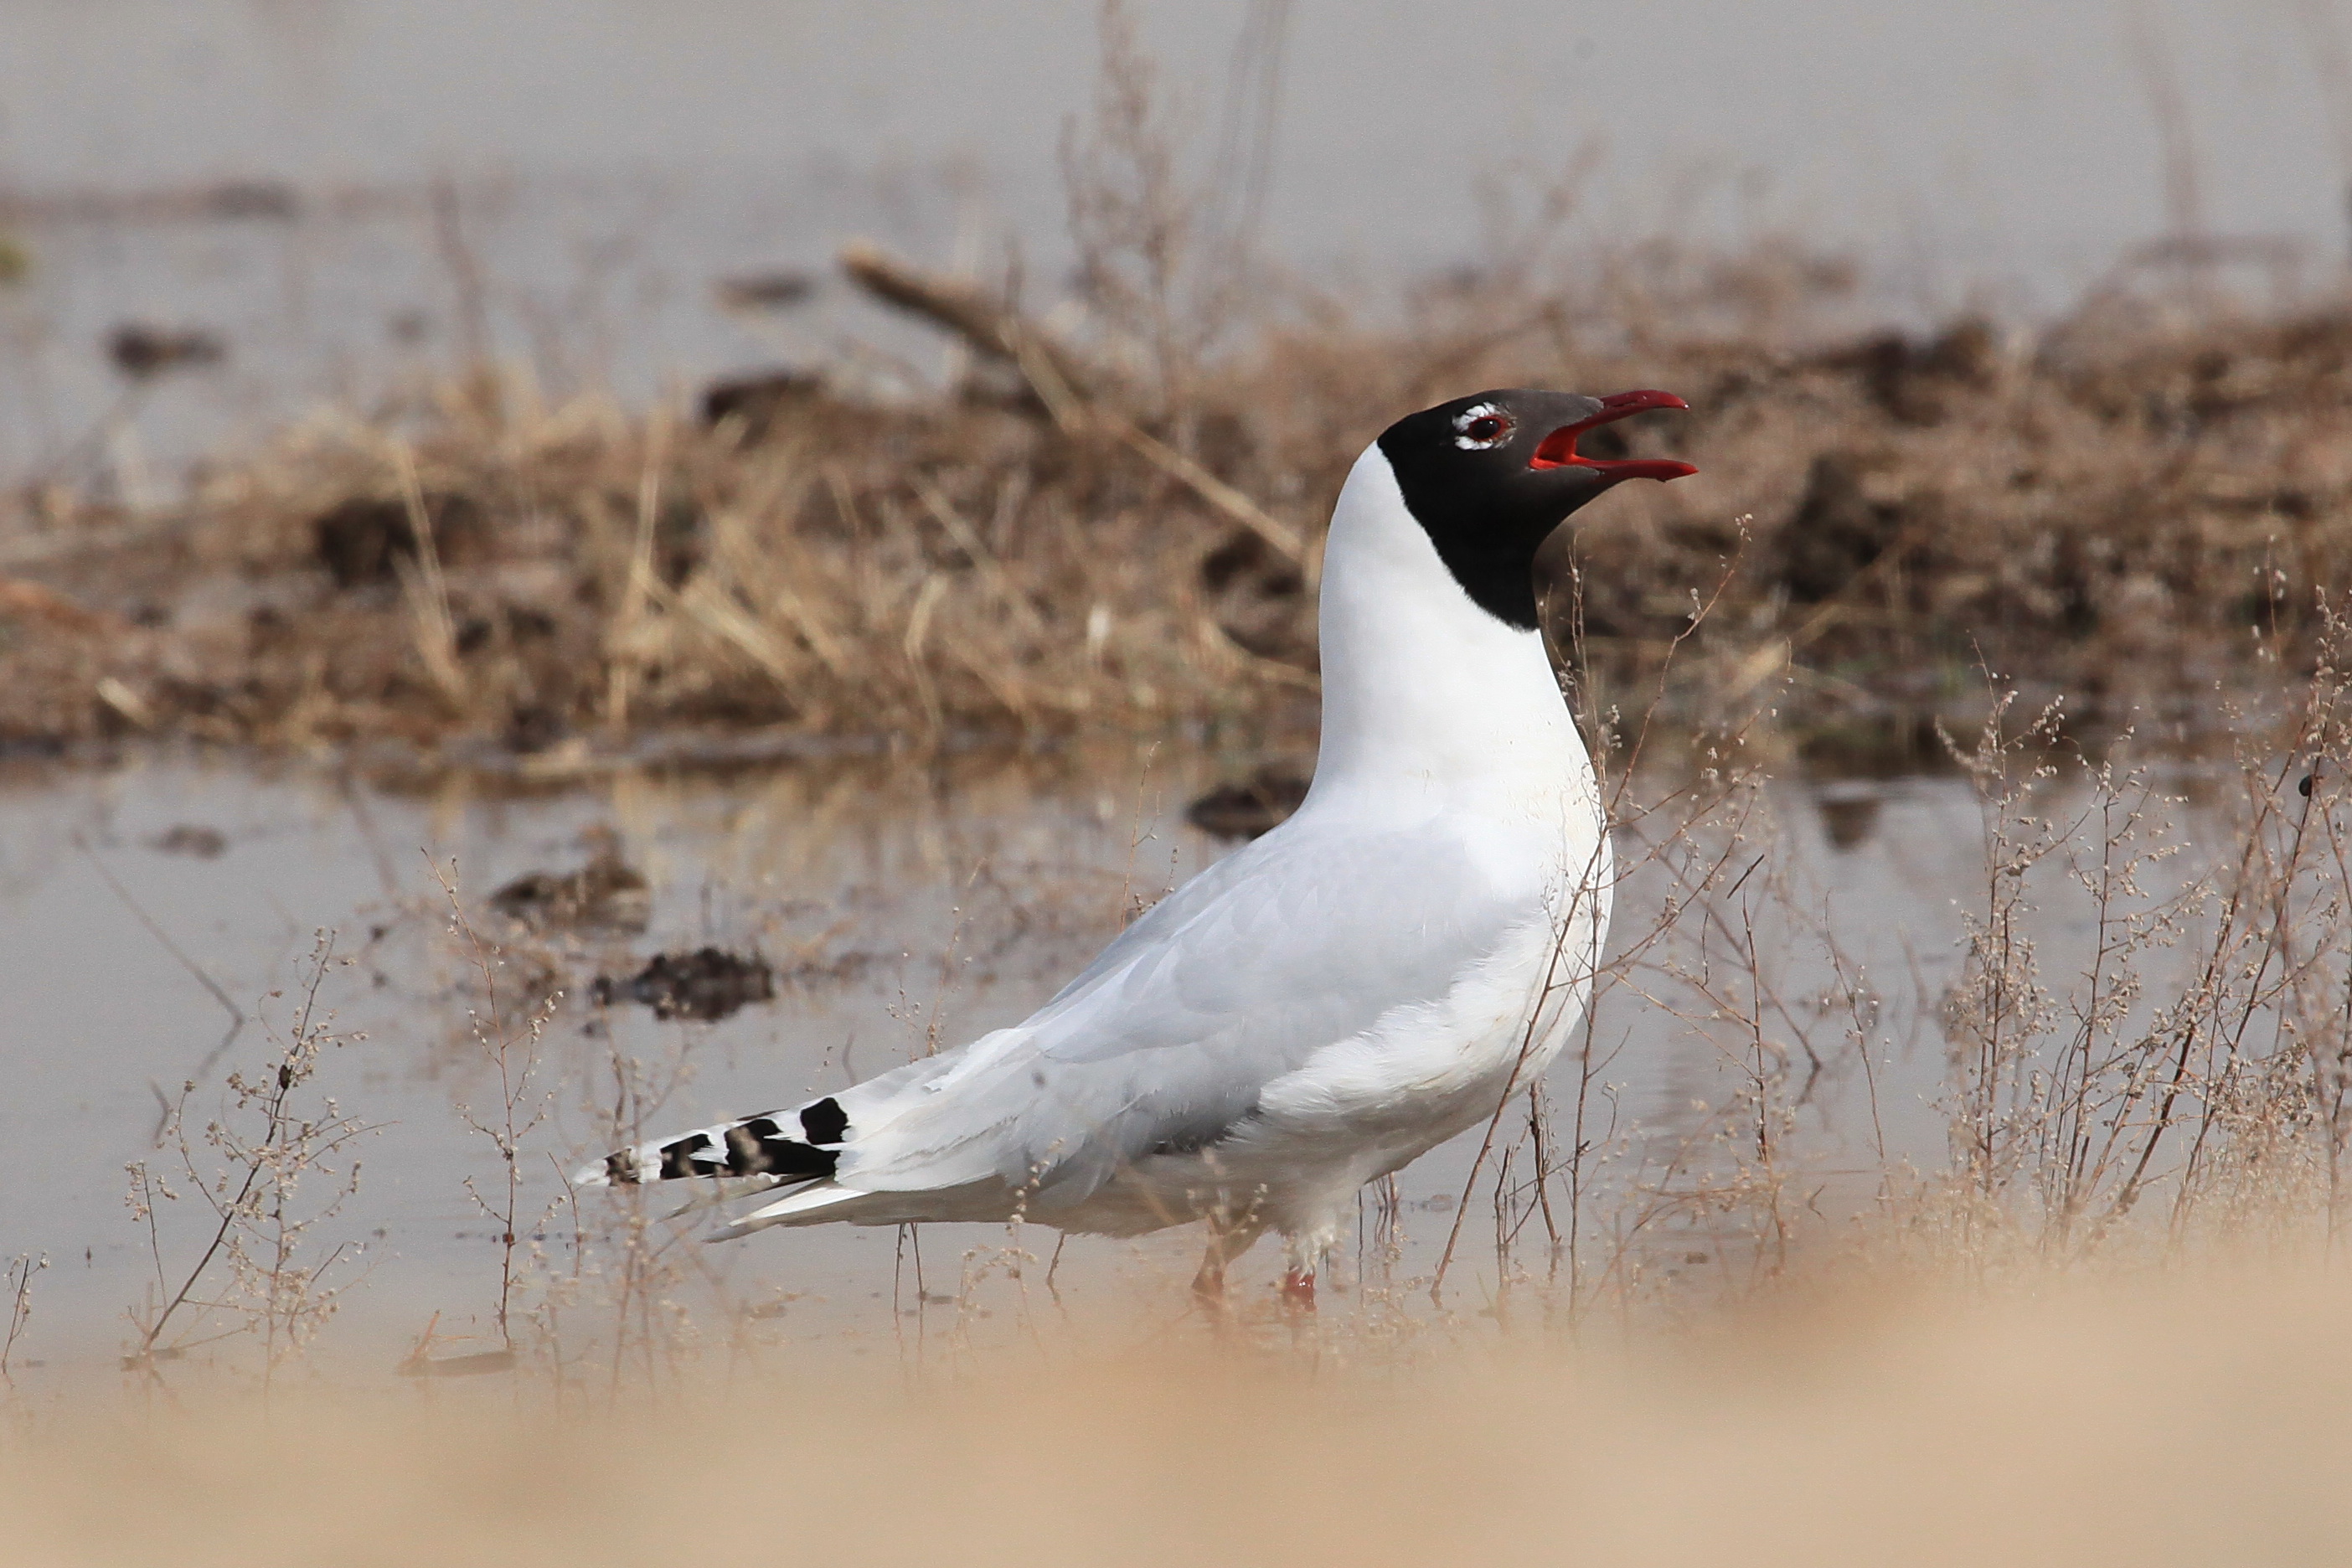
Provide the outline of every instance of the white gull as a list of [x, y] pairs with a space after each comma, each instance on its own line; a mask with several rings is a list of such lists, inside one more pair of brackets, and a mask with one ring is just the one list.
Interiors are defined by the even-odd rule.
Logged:
[[714, 1234], [717, 1240], [774, 1226], [1025, 1219], [1071, 1231], [1127, 1236], [1204, 1219], [1212, 1235], [1195, 1291], [1221, 1298], [1225, 1266], [1269, 1227], [1287, 1239], [1284, 1294], [1303, 1307], [1361, 1187], [1480, 1122], [1541, 1078], [1584, 1008], [1608, 927], [1612, 859], [1595, 773], [1563, 700], [1541, 633], [1532, 573], [1535, 552], [1570, 513], [1625, 478], [1679, 478], [1689, 465], [1661, 460], [1599, 461], [1576, 453], [1578, 434], [1626, 415], [1684, 404], [1652, 391], [1605, 397], [1499, 389], [1454, 400], [1400, 420], [1360, 455], [1339, 496], [1327, 544], [1319, 605], [1323, 716], [1312, 788], [1293, 817], [1184, 884], [1145, 913], [1029, 1019], [828, 1096], [618, 1152], [580, 1173], [586, 1184], [741, 1177], [776, 1195]]

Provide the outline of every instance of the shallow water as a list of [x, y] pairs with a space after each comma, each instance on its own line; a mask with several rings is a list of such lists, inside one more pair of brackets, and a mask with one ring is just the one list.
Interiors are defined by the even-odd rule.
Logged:
[[[555, 1205], [540, 1234], [560, 1254], [573, 1223], [553, 1173], [602, 1149], [615, 1055], [637, 1058], [671, 1093], [646, 1130], [656, 1133], [791, 1100], [1017, 1018], [1046, 996], [1138, 907], [1223, 851], [1181, 818], [1183, 804], [1221, 775], [1221, 760], [1173, 744], [1041, 760], [967, 758], [931, 768], [878, 759], [688, 775], [632, 773], [544, 794], [454, 774], [420, 794], [299, 766], [268, 770], [154, 755], [83, 773], [23, 772], [0, 782], [0, 963], [15, 983], [0, 1039], [8, 1164], [0, 1255], [47, 1254], [24, 1355], [58, 1366], [100, 1364], [119, 1348], [156, 1270], [123, 1197], [126, 1163], [172, 1163], [157, 1143], [165, 1101], [192, 1079], [191, 1124], [218, 1113], [224, 1074], [274, 1059], [320, 930], [344, 958], [320, 991], [347, 1042], [328, 1054], [317, 1086], [371, 1125], [358, 1198], [319, 1236], [367, 1244], [366, 1276], [326, 1332], [322, 1352], [380, 1373], [431, 1322], [456, 1351], [483, 1347], [499, 1280], [498, 1229], [470, 1205], [467, 1180], [495, 1189], [499, 1161], [462, 1112], [495, 1120], [496, 1074], [467, 1032], [480, 994], [428, 865], [452, 865], [469, 916], [503, 951], [504, 1008], [560, 987], [529, 1107], [546, 1118], [524, 1135], [525, 1214]], [[1771, 866], [1722, 908], [1755, 930], [1766, 1019], [1805, 1201], [1822, 1214], [1866, 1199], [1890, 1164], [1942, 1158], [1937, 1001], [1957, 970], [1960, 909], [1982, 895], [1979, 810], [1965, 779], [1916, 776], [1776, 786], [1750, 835]], [[1673, 1152], [1718, 1123], [1753, 1060], [1740, 1025], [1678, 1005], [1654, 973], [1609, 993], [1590, 1033], [1597, 1068], [1585, 1133], [1670, 1187]], [[656, 1228], [692, 1271], [675, 1294], [715, 1332], [750, 1310], [770, 1334], [855, 1341], [891, 1333], [915, 1308], [894, 1231], [822, 1227], [698, 1249], [692, 1219]], [[523, 871], [582, 864], [583, 830], [609, 825], [654, 892], [647, 931], [531, 941], [483, 907], [488, 891]], [[593, 1004], [592, 977], [630, 974], [648, 954], [709, 944], [762, 952], [781, 972], [776, 995], [718, 1022], [657, 1021], [643, 1007]], [[1176, 1318], [1196, 1242], [1181, 1232], [1136, 1244], [1074, 1239], [1059, 1282], [1077, 1300]], [[1337, 1279], [1425, 1278], [1447, 1236], [1479, 1137], [1471, 1133], [1403, 1173], [1399, 1255], [1341, 1260]], [[1657, 1268], [1740, 1268], [1738, 1226], [1697, 1216], [1658, 1228]], [[1843, 1037], [1813, 914], [1874, 993], [1868, 1070]], [[956, 1303], [961, 1257], [1004, 1243], [994, 1227], [923, 1227], [930, 1305]], [[1618, 947], [1654, 919], [1664, 879], [1637, 867], [1618, 900]], [[1460, 1280], [1475, 1302], [1496, 1282], [1492, 1220], [1466, 1223]], [[207, 1227], [189, 1199], [163, 1208], [165, 1263], [184, 1268]], [[2062, 906], [2042, 915], [2045, 965], [2059, 973], [2084, 932]], [[1578, 1057], [1555, 1068], [1550, 1091], [1563, 1119], [1574, 1108]], [[579, 1223], [609, 1236], [617, 1212], [593, 1196]], [[250, 1019], [236, 1027], [197, 970]], [[1244, 1269], [1252, 1280], [1274, 1268], [1268, 1243]]]
[[[190, 1118], [201, 1125], [222, 1072], [269, 1058], [269, 1028], [283, 1032], [316, 931], [331, 928], [352, 966], [332, 970], [320, 995], [341, 1031], [367, 1036], [330, 1054], [320, 1087], [383, 1131], [366, 1142], [362, 1193], [337, 1231], [377, 1242], [369, 1297], [466, 1314], [491, 1250], [461, 1183], [496, 1175], [496, 1155], [462, 1126], [456, 1107], [492, 1103], [493, 1076], [466, 1034], [471, 992], [426, 856], [455, 869], [470, 911], [496, 939], [517, 933], [479, 906], [488, 891], [523, 870], [581, 864], [580, 830], [611, 824], [655, 889], [654, 923], [645, 936], [567, 942], [559, 984], [570, 993], [544, 1044], [551, 1120], [533, 1138], [535, 1206], [551, 1187], [547, 1153], [584, 1152], [593, 1141], [584, 1086], [614, 1051], [690, 1064], [662, 1120], [695, 1123], [875, 1072], [938, 1029], [956, 1036], [1014, 1017], [1111, 929], [1121, 907], [1138, 781], [1041, 787], [1034, 773], [934, 782], [797, 770], [722, 782], [617, 779], [597, 791], [539, 799], [489, 799], [457, 781], [432, 796], [390, 795], [326, 773], [257, 774], [188, 763], [146, 762], [107, 773], [25, 782], [0, 799], [0, 896], [8, 971], [25, 982], [5, 1033], [17, 1176], [9, 1182], [5, 1252], [48, 1252], [54, 1266], [39, 1288], [44, 1328], [79, 1347], [110, 1342], [148, 1265], [121, 1199], [125, 1162], [152, 1159], [163, 1098], [191, 1077], [205, 1080]], [[778, 998], [716, 1024], [656, 1023], [643, 1007], [596, 1010], [585, 1000], [590, 975], [635, 972], [637, 953], [709, 943], [847, 971], [853, 980], [783, 981]], [[801, 1252], [796, 1283], [871, 1284], [853, 1265], [889, 1233], [834, 1231]], [[1157, 887], [1209, 851], [1189, 832], [1134, 851], [1134, 874]], [[217, 832], [224, 847], [210, 858], [160, 847], [182, 826]], [[223, 1038], [232, 1020], [189, 967], [200, 968], [254, 1020]]]
[[[31, 253], [29, 275], [0, 291], [0, 474], [110, 472], [137, 501], [168, 496], [177, 468], [330, 395], [361, 403], [480, 347], [637, 400], [731, 367], [824, 358], [880, 377], [935, 375], [942, 345], [822, 287], [804, 309], [764, 317], [720, 310], [712, 280], [777, 267], [823, 273], [844, 238], [871, 234], [932, 264], [982, 265], [1003, 234], [1018, 235], [1034, 301], [1049, 305], [1069, 264], [1060, 158], [1064, 126], [1091, 102], [1096, 47], [1091, 0], [850, 6], [677, 0], [654, 11], [578, 0], [347, 0], [292, 6], [247, 0], [0, 1], [0, 221]], [[1229, 146], [1227, 191], [1249, 186], [1250, 148], [1263, 149], [1262, 200], [1248, 226], [1278, 262], [1340, 293], [1488, 257], [1562, 172], [1601, 148], [1573, 237], [1620, 242], [1659, 233], [1738, 244], [1781, 233], [1863, 258], [1875, 279], [1870, 314], [1918, 318], [1990, 301], [2029, 312], [2062, 308], [2179, 215], [2214, 233], [2281, 238], [2278, 268], [2231, 279], [2253, 292], [2339, 272], [2342, 103], [2331, 96], [2326, 7], [2258, 9], [2181, 0], [2117, 13], [2054, 0], [1755, 8], [1671, 3], [1560, 11], [1538, 0], [1489, 4], [1470, 19], [1441, 7], [1218, 1], [1133, 6], [1202, 157]], [[132, 390], [106, 368], [100, 340], [120, 321], [209, 328], [226, 340], [226, 363]], [[2154, 100], [2176, 91], [2189, 153], [2213, 171], [2195, 212], [2168, 214]], [[1270, 121], [1231, 64], [1248, 24], [1286, 16]], [[457, 195], [455, 229], [435, 216], [440, 183]], [[242, 202], [200, 199], [223, 181], [247, 184]]]

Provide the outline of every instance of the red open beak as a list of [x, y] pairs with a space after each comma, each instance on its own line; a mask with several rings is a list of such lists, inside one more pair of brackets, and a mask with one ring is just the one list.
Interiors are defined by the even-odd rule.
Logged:
[[1696, 473], [1696, 467], [1685, 462], [1664, 459], [1599, 460], [1580, 456], [1575, 449], [1578, 437], [1586, 430], [1639, 413], [1660, 408], [1687, 410], [1687, 403], [1673, 395], [1654, 390], [1635, 390], [1601, 398], [1601, 411], [1583, 421], [1553, 430], [1541, 440], [1528, 466], [1538, 469], [1573, 466], [1594, 469], [1609, 483], [1634, 478], [1669, 480]]

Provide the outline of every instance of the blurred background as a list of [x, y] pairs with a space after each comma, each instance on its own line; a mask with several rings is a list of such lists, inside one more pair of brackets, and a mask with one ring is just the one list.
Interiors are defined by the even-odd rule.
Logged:
[[[751, 365], [855, 359], [877, 378], [938, 376], [938, 347], [897, 328], [829, 276], [840, 243], [863, 236], [948, 270], [1015, 271], [1034, 307], [1073, 299], [1066, 159], [1093, 115], [1101, 48], [1087, 0], [837, 5], [784, 1], [448, 0], [8, 2], [0, 59], [0, 216], [14, 274], [0, 293], [0, 473], [46, 473], [91, 435], [122, 389], [110, 333], [199, 334], [221, 357], [202, 379], [156, 389], [138, 411], [124, 463], [177, 466], [324, 398], [370, 399], [404, 374], [486, 353], [528, 358], [556, 381], [604, 382], [635, 402]], [[1674, 0], [1585, 6], [1501, 0], [1469, 14], [1414, 5], [1204, 0], [1129, 7], [1138, 47], [1155, 62], [1181, 176], [1211, 197], [1217, 231], [1268, 266], [1376, 312], [1408, 283], [1495, 260], [1569, 182], [1565, 250], [1657, 237], [1733, 250], [1773, 241], [1853, 264], [1854, 312], [1913, 326], [1969, 307], [2031, 322], [2139, 272], [2192, 262], [2208, 279], [2269, 304], [2338, 285], [2347, 260], [2347, 181], [2352, 178], [2352, 16], [2330, 0], [1992, 0], [1903, 8], [1833, 0], [1770, 8]]]

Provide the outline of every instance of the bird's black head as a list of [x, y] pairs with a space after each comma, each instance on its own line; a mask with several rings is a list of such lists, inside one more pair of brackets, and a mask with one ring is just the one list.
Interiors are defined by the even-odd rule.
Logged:
[[1669, 479], [1696, 472], [1689, 463], [1662, 459], [1598, 460], [1576, 453], [1577, 437], [1586, 430], [1645, 410], [1688, 407], [1680, 398], [1656, 391], [1633, 391], [1599, 398], [1541, 390], [1505, 389], [1459, 398], [1402, 418], [1378, 438], [1407, 506], [1426, 531], [1447, 567], [1475, 604], [1512, 626], [1533, 630], [1538, 624], [1532, 570], [1537, 551], [1566, 517], [1616, 483], [1633, 478]]

